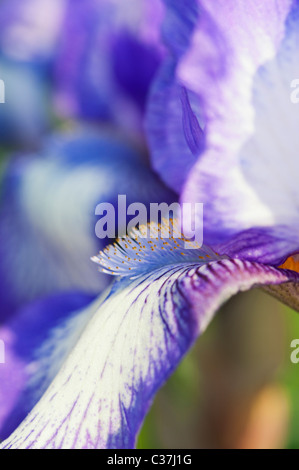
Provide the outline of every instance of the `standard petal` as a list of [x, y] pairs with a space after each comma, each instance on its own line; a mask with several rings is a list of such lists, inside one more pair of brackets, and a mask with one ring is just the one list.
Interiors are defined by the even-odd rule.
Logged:
[[[253, 228], [264, 228], [273, 235], [272, 243], [279, 243], [281, 231], [286, 232], [284, 257], [294, 250], [293, 243], [299, 227], [299, 214], [297, 205], [298, 187], [295, 176], [298, 172], [297, 151], [299, 147], [297, 124], [299, 117], [299, 106], [291, 102], [292, 82], [299, 74], [298, 46], [299, 42], [299, 4], [296, 0], [285, 20], [287, 2], [278, 3], [280, 10], [273, 6], [273, 2], [264, 2], [257, 9], [257, 2], [247, 2], [246, 7], [237, 1], [225, 26], [219, 20], [227, 35], [233, 50], [228, 66], [224, 73], [215, 79], [204, 97], [204, 107], [207, 112], [206, 149], [190, 173], [182, 195], [182, 201], [200, 201], [205, 203], [205, 230], [210, 243], [223, 241], [240, 232]], [[187, 69], [193, 69], [188, 85], [195, 92], [196, 71], [200, 68], [196, 58], [195, 39], [194, 46], [181, 66], [180, 73], [187, 79]], [[247, 15], [247, 8], [254, 5], [257, 14], [255, 27], [250, 24], [255, 15]], [[198, 83], [202, 84], [202, 80], [197, 75]], [[267, 14], [270, 3], [272, 10]], [[279, 255], [274, 262], [279, 263]]]
[[[100, 305], [95, 303], [89, 307], [90, 320], [56, 377], [40, 401], [16, 431], [2, 444], [2, 448], [52, 449], [59, 448], [132, 448], [144, 417], [157, 391], [174, 369], [200, 333], [204, 331], [219, 306], [235, 293], [260, 285], [285, 283], [299, 278], [296, 273], [245, 261], [222, 258], [203, 249], [193, 251], [194, 261], [182, 262], [183, 252], [179, 254], [176, 264], [172, 254], [162, 256], [159, 267], [147, 273], [136, 263], [141, 274], [134, 272], [134, 279], [130, 278], [132, 263], [128, 263], [127, 275], [115, 283], [107, 297]], [[125, 241], [107, 250], [118, 251], [119, 260], [126, 259]], [[143, 251], [152, 251], [152, 247], [144, 245]], [[142, 256], [147, 265], [149, 258]], [[100, 263], [106, 258], [100, 255]], [[112, 271], [116, 264], [112, 259]], [[108, 269], [105, 263], [103, 269]]]
[[101, 240], [96, 237], [95, 227], [99, 217], [94, 214], [98, 203], [110, 203], [117, 209], [118, 194], [127, 196], [127, 205], [137, 202], [148, 204], [152, 202], [171, 202], [174, 196], [142, 162], [142, 155], [124, 140], [113, 134], [82, 131], [74, 136], [64, 135], [56, 136], [46, 143], [43, 151], [34, 157], [24, 155], [12, 160], [5, 174], [0, 223], [0, 270], [2, 282], [0, 292], [1, 318], [23, 303], [41, 296], [64, 290], [78, 290], [97, 294], [107, 283], [107, 276], [99, 276], [94, 265], [90, 261], [90, 257], [108, 242], [108, 239]]
[[198, 156], [204, 148], [205, 139], [204, 132], [200, 130], [200, 139], [197, 139], [197, 145], [191, 148], [186, 137], [186, 130], [190, 125], [191, 116], [196, 123], [196, 127], [200, 127], [199, 122], [202, 123], [200, 116], [200, 101], [196, 95], [187, 90], [175, 81], [174, 73], [175, 69], [175, 58], [172, 56], [163, 63], [158, 76], [152, 87], [149, 100], [146, 125], [149, 146], [151, 150], [152, 165], [166, 184], [178, 193], [182, 191], [185, 182], [190, 171], [198, 159]]
[[[176, 149], [174, 145], [174, 138], [182, 142], [183, 128], [177, 88], [181, 85], [185, 87], [192, 96], [194, 110], [206, 128], [207, 144], [216, 146], [220, 154], [224, 147], [230, 152], [240, 146], [251, 130], [252, 113], [250, 104], [252, 80], [258, 68], [273, 56], [283, 34], [284, 21], [289, 11], [291, 2], [287, 0], [280, 2], [251, 0], [245, 4], [242, 0], [217, 0], [213, 3], [206, 0], [193, 0], [189, 2], [170, 0], [165, 0], [167, 13], [163, 28], [163, 33], [169, 54], [155, 84], [149, 105], [148, 126], [149, 141], [151, 145], [154, 165], [168, 184], [174, 188], [178, 179], [182, 188], [192, 164], [196, 162], [196, 156], [191, 156], [187, 146], [182, 152], [182, 144]], [[172, 171], [170, 176], [162, 170], [166, 153], [172, 161]], [[187, 165], [182, 177], [179, 176], [185, 160]], [[163, 118], [158, 128], [156, 123], [162, 113]], [[176, 135], [171, 132], [175, 127]], [[174, 115], [175, 102], [176, 110]]]
[[[153, 165], [169, 185], [182, 191], [182, 202], [201, 202], [205, 204], [205, 239], [210, 243], [220, 243], [239, 233], [253, 228], [262, 229], [273, 235], [272, 244], [279, 244], [281, 232], [289, 233], [286, 242], [285, 257], [293, 250], [294, 234], [299, 228], [299, 215], [296, 204], [298, 187], [295, 176], [298, 172], [296, 153], [299, 146], [297, 127], [299, 107], [291, 102], [291, 84], [299, 74], [298, 45], [298, 1], [292, 2], [288, 0], [280, 2], [252, 0], [248, 2], [219, 0], [213, 2], [197, 0], [186, 4], [182, 2], [167, 1], [168, 12], [164, 26], [164, 34], [170, 53], [155, 83], [149, 104], [148, 131], [153, 158]], [[186, 138], [184, 151], [184, 124], [178, 102], [178, 89], [183, 86], [187, 90], [193, 112], [204, 131], [203, 149], [199, 147], [197, 154], [192, 154]], [[166, 171], [167, 158], [171, 163], [171, 171]], [[170, 105], [176, 101], [176, 114]]]
[[[187, 5], [184, 1], [180, 0], [175, 2], [169, 1], [165, 2], [168, 8], [167, 14], [163, 26], [163, 39], [169, 51], [151, 88], [147, 111], [146, 128], [153, 166], [167, 184], [176, 192], [180, 193], [190, 170], [196, 162], [204, 142], [204, 137], [200, 145], [194, 152], [188, 144], [184, 130], [184, 123], [188, 119], [185, 102], [189, 102], [190, 112], [196, 114], [195, 119], [200, 119], [200, 101], [197, 95], [187, 90], [177, 78], [177, 67], [190, 45], [190, 41], [198, 20], [198, 6], [196, 0], [189, 1]], [[184, 89], [185, 95], [182, 101], [182, 93]]]
[[[73, 345], [76, 338], [84, 324], [85, 318], [81, 315], [79, 320], [76, 315], [76, 311], [83, 308], [93, 300], [91, 296], [75, 292], [50, 297], [33, 303], [17, 313], [10, 321], [0, 328], [0, 337], [5, 346], [5, 363], [0, 365], [0, 440], [7, 438], [17, 427], [40, 398], [59, 369], [61, 362], [65, 357], [66, 353]], [[50, 331], [59, 327], [61, 333], [60, 346], [55, 348], [55, 354], [49, 349], [41, 353], [40, 347], [50, 336]], [[62, 331], [68, 338], [68, 342], [63, 339]], [[69, 333], [75, 330], [75, 338]], [[67, 320], [67, 329], [63, 326]]]

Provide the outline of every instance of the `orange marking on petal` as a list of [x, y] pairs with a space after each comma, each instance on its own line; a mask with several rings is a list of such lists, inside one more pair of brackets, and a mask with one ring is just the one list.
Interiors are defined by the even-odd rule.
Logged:
[[282, 269], [288, 269], [299, 273], [299, 255], [295, 255], [290, 257], [280, 266], [278, 266]]

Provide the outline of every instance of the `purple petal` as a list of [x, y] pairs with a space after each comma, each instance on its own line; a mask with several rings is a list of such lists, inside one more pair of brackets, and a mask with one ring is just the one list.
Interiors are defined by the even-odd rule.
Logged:
[[0, 7], [0, 48], [3, 55], [20, 62], [35, 63], [49, 63], [53, 58], [54, 53], [56, 49], [61, 26], [66, 10], [67, 0], [2, 0]]
[[219, 28], [230, 47], [231, 53], [224, 55], [226, 61], [223, 73], [202, 77], [196, 45], [202, 35], [202, 31], [193, 37], [193, 46], [180, 65], [180, 75], [189, 88], [203, 97], [206, 120], [206, 149], [190, 173], [182, 195], [182, 201], [202, 201], [205, 205], [205, 221], [206, 237], [210, 243], [225, 241], [233, 235], [254, 228], [270, 232], [273, 237], [273, 243], [280, 244], [282, 229], [285, 233], [285, 249], [270, 261], [278, 264], [281, 258], [299, 249], [299, 244], [294, 247], [294, 241], [299, 225], [299, 215], [297, 204], [298, 185], [294, 176], [298, 172], [297, 153], [299, 146], [297, 127], [299, 108], [291, 102], [291, 82], [299, 73], [298, 52], [298, 2], [294, 2], [294, 8], [285, 20], [286, 15], [289, 11], [289, 2], [281, 2], [278, 8], [269, 9], [269, 1], [258, 8], [256, 2], [251, 2], [252, 12], [236, 1], [225, 26], [221, 21], [223, 10], [218, 19]]
[[[39, 355], [39, 349], [49, 336], [52, 329], [56, 328], [68, 319], [76, 319], [75, 310], [84, 308], [92, 300], [91, 296], [72, 292], [51, 297], [41, 301], [37, 301], [16, 314], [12, 320], [0, 328], [0, 337], [5, 345], [5, 363], [0, 365], [0, 440], [7, 438], [16, 428], [40, 398], [52, 379], [51, 375], [59, 370], [59, 361], [63, 352], [62, 346], [59, 355], [52, 363], [47, 362], [46, 368]], [[33, 373], [40, 378], [33, 383], [31, 378]]]
[[[291, 82], [299, 75], [298, 44], [298, 2], [283, 1], [274, 3], [270, 0], [261, 3], [256, 0], [248, 2], [218, 0], [214, 2], [198, 0], [187, 5], [182, 3], [169, 1], [165, 25], [167, 44], [171, 54], [167, 60], [172, 66], [162, 68], [151, 96], [148, 121], [149, 140], [152, 150], [154, 166], [169, 186], [182, 190], [182, 202], [201, 202], [205, 204], [205, 240], [213, 244], [226, 241], [232, 236], [251, 229], [270, 231], [273, 236], [273, 242], [280, 245], [281, 252], [276, 259], [271, 258], [275, 263], [299, 247], [294, 245], [294, 239], [299, 227], [299, 216], [296, 203], [298, 187], [295, 175], [298, 173], [296, 152], [299, 146], [297, 127], [299, 107], [291, 102]], [[205, 134], [203, 151], [199, 148], [192, 159], [188, 141], [184, 151], [181, 145], [175, 145], [182, 137], [183, 127], [170, 105], [169, 83], [172, 90], [182, 85], [194, 100], [193, 111]], [[281, 246], [281, 232], [285, 229], [286, 238], [284, 251]]]
[[289, 227], [282, 226], [280, 227], [276, 226], [275, 228], [270, 228], [248, 229], [232, 237], [226, 242], [215, 244], [214, 246], [217, 252], [224, 254], [230, 257], [235, 257], [241, 259], [279, 266], [291, 255], [298, 252], [298, 236], [295, 230], [290, 231]]
[[111, 56], [113, 71], [117, 82], [119, 86], [127, 96], [131, 98], [142, 111], [144, 111], [147, 99], [148, 91], [150, 87], [151, 83], [160, 64], [161, 58], [159, 52], [154, 48], [149, 45], [142, 42], [131, 33], [123, 29], [116, 35], [112, 42], [112, 52]]
[[42, 137], [48, 129], [50, 124], [48, 109], [49, 104], [44, 72], [37, 67], [2, 57], [0, 61], [1, 80], [3, 80], [5, 85], [5, 103], [0, 103], [0, 140], [2, 144], [14, 145], [19, 144], [36, 147], [36, 143], [40, 141]]
[[82, 117], [86, 119], [112, 119], [128, 127], [140, 126], [140, 112], [144, 107], [150, 82], [159, 65], [163, 50], [160, 39], [160, 25], [163, 15], [163, 6], [161, 0], [153, 0], [149, 2], [142, 0], [115, 1], [107, 0], [73, 0], [71, 4], [69, 14], [64, 25], [64, 32], [56, 65], [55, 80], [57, 88], [57, 106], [61, 113], [68, 116]]
[[185, 134], [190, 124], [190, 117], [193, 116], [192, 121], [197, 121], [202, 125], [202, 118], [200, 108], [200, 101], [197, 96], [184, 86], [183, 99], [182, 103], [182, 84], [177, 78], [177, 70], [178, 64], [188, 49], [191, 35], [196, 25], [198, 17], [198, 10], [196, 0], [189, 1], [188, 5], [181, 0], [174, 2], [167, 2], [168, 12], [163, 27], [163, 38], [170, 52], [163, 64], [151, 89], [148, 105], [146, 124], [147, 134], [153, 166], [167, 185], [177, 192], [181, 192], [185, 181], [189, 172], [197, 160], [198, 154], [202, 149], [205, 140], [197, 139], [197, 149], [190, 147], [190, 134]]
[[202, 130], [199, 124], [198, 120], [191, 107], [189, 99], [188, 94], [185, 88], [182, 88], [182, 92], [181, 97], [183, 112], [183, 128], [186, 140], [187, 143], [193, 155], [198, 156], [201, 152], [204, 146], [204, 135]]
[[57, 136], [45, 143], [44, 149], [38, 156], [21, 156], [11, 161], [4, 178], [3, 200], [0, 221], [0, 270], [2, 282], [0, 291], [1, 319], [14, 309], [33, 299], [59, 291], [70, 290], [78, 290], [96, 294], [107, 285], [107, 278], [98, 274], [90, 258], [99, 249], [109, 242], [108, 238], [100, 241], [95, 234], [95, 227], [99, 217], [94, 214], [97, 204], [104, 202], [110, 203], [117, 209], [118, 194], [127, 195], [127, 205], [137, 202], [148, 204], [152, 202], [172, 202], [175, 196], [163, 186], [155, 175], [145, 165], [140, 154], [125, 141], [113, 134], [97, 133], [82, 131], [74, 137], [66, 135]]
[[49, 68], [55, 52], [61, 23], [65, 10], [66, 0], [3, 0], [0, 5], [0, 77], [5, 83], [5, 104], [0, 104], [0, 139], [1, 143], [12, 145], [20, 144], [36, 148], [36, 145], [50, 126], [50, 115], [49, 110], [50, 106], [49, 85], [50, 79]]
[[[134, 274], [134, 280], [129, 275], [116, 282], [104, 302], [95, 302], [87, 310], [90, 319], [76, 345], [42, 398], [15, 432], [2, 444], [2, 448], [49, 448], [112, 448], [116, 449], [133, 447], [143, 419], [157, 391], [174, 369], [196, 339], [205, 329], [220, 305], [237, 292], [249, 289], [258, 285], [278, 284], [299, 280], [296, 273], [246, 261], [220, 258], [217, 254], [207, 254], [206, 249], [193, 251], [194, 261], [181, 262], [182, 255], [162, 254], [163, 240], [158, 240], [157, 252], [161, 254], [160, 266], [151, 271]], [[109, 250], [115, 251], [120, 263], [122, 257], [125, 261], [127, 239]], [[141, 258], [149, 268], [147, 253], [153, 251], [148, 242]], [[112, 269], [115, 270], [115, 262], [112, 258]], [[128, 275], [131, 264], [127, 263]]]

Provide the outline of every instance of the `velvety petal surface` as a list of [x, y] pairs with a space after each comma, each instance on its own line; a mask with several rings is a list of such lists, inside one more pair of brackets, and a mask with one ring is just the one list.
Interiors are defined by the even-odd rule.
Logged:
[[99, 219], [95, 213], [96, 205], [103, 202], [110, 203], [117, 210], [118, 194], [127, 196], [127, 204], [139, 202], [147, 205], [151, 202], [171, 202], [174, 197], [172, 193], [164, 188], [156, 176], [147, 168], [139, 151], [113, 133], [81, 131], [76, 134], [57, 135], [45, 143], [44, 149], [36, 156], [23, 155], [11, 160], [4, 177], [2, 207], [0, 211], [0, 270], [2, 282], [0, 290], [1, 318], [23, 303], [43, 295], [47, 295], [57, 291], [78, 289], [87, 292], [98, 293], [107, 283], [107, 278], [98, 274], [94, 265], [89, 258], [108, 242], [108, 238], [101, 240], [95, 235], [95, 226]]
[[[122, 241], [99, 254], [98, 261], [104, 271], [110, 270], [115, 274], [122, 267], [122, 277], [118, 278], [104, 301], [92, 304], [88, 310], [89, 320], [77, 343], [68, 356], [57, 375], [42, 398], [14, 433], [2, 444], [2, 448], [49, 448], [134, 448], [137, 433], [156, 392], [174, 369], [200, 333], [204, 331], [219, 306], [235, 293], [261, 285], [278, 284], [298, 280], [296, 273], [256, 263], [220, 257], [207, 248], [185, 250], [181, 240], [168, 240], [166, 245], [164, 239], [147, 240], [133, 236]], [[160, 264], [153, 268], [151, 253], [160, 254]], [[136, 252], [135, 259], [131, 259], [131, 252]]]

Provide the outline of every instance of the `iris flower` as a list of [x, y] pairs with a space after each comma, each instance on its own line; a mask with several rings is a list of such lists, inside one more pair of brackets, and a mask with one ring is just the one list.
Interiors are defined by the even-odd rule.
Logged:
[[[58, 321], [42, 346], [30, 344], [27, 372], [32, 377], [19, 385], [18, 404], [10, 396], [11, 417], [19, 422], [32, 406], [31, 412], [2, 444], [2, 448], [129, 448], [135, 445], [136, 436], [156, 392], [169, 376], [197, 338], [205, 329], [222, 303], [238, 292], [262, 285], [298, 310], [297, 284], [299, 279], [297, 259], [299, 248], [297, 229], [299, 223], [297, 205], [296, 155], [299, 145], [296, 127], [299, 109], [290, 99], [292, 82], [299, 74], [298, 43], [299, 1], [283, 1], [193, 0], [189, 2], [165, 0], [166, 12], [163, 35], [168, 51], [151, 92], [147, 121], [147, 127], [153, 165], [167, 184], [180, 193], [181, 202], [205, 202], [204, 247], [190, 250], [186, 248], [183, 239], [162, 238], [168, 226], [151, 226], [157, 232], [154, 239], [143, 238], [144, 227], [135, 228], [127, 237], [103, 249], [95, 259], [101, 270], [116, 278], [103, 294], [81, 310], [79, 304], [88, 301], [79, 297], [78, 309], [70, 313], [71, 307], [63, 308], [64, 299], [55, 299], [65, 312], [65, 321]], [[18, 337], [16, 315], [15, 324], [6, 325], [6, 337]], [[52, 303], [45, 300], [34, 307], [48, 315]], [[30, 309], [18, 314], [29, 328]]]

